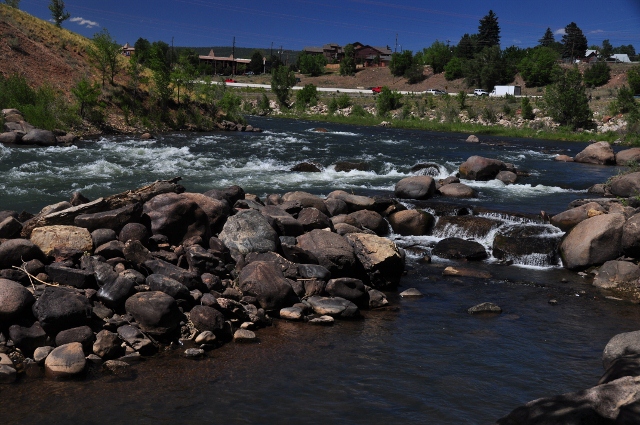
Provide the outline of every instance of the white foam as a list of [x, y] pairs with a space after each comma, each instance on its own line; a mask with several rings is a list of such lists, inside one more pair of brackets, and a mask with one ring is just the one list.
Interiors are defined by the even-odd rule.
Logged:
[[511, 196], [520, 197], [532, 197], [549, 194], [560, 193], [586, 193], [586, 190], [565, 189], [557, 186], [548, 186], [540, 184], [536, 185], [528, 184], [505, 184], [499, 180], [493, 179], [495, 180], [484, 181], [460, 180], [465, 184], [476, 189], [497, 189]]

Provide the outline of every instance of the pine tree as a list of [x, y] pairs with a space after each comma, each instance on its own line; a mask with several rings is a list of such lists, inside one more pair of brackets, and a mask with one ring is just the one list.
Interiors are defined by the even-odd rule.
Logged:
[[494, 12], [491, 9], [488, 14], [480, 20], [480, 24], [478, 28], [478, 44], [480, 48], [499, 46], [500, 42], [500, 29], [498, 23], [498, 19]]
[[70, 18], [71, 15], [65, 11], [65, 5], [63, 0], [52, 0], [48, 7], [51, 12], [54, 23], [60, 29], [62, 22]]
[[538, 40], [540, 46], [547, 47], [551, 47], [555, 42], [554, 34], [553, 33], [549, 27], [546, 31], [542, 38]]
[[581, 29], [573, 22], [565, 27], [565, 33], [562, 38], [563, 50], [563, 58], [570, 58], [572, 62], [576, 58], [584, 57], [588, 46], [587, 38], [584, 35]]

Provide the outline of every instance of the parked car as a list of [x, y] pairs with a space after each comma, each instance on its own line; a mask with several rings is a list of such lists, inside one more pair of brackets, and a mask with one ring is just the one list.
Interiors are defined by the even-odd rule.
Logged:
[[447, 94], [447, 92], [437, 89], [429, 89], [424, 92], [426, 94], [438, 95], [442, 95]]
[[488, 96], [489, 94], [486, 90], [482, 89], [474, 89], [474, 95], [477, 96]]
[[373, 93], [380, 93], [383, 87], [382, 86], [378, 86], [376, 87], [372, 87], [371, 89]]
[[237, 81], [231, 78], [227, 78], [225, 81], [225, 83], [237, 83]]
[[254, 75], [254, 72], [252, 71], [249, 71], [245, 72], [245, 75]]

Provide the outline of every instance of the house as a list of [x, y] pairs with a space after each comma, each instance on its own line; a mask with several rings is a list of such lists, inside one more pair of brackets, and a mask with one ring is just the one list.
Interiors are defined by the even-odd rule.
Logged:
[[356, 63], [362, 64], [366, 67], [377, 66], [384, 67], [388, 66], [391, 60], [392, 51], [388, 46], [384, 47], [365, 45], [359, 42], [353, 43]]
[[238, 64], [243, 64], [247, 65], [252, 61], [249, 59], [234, 58], [233, 54], [228, 57], [222, 57], [216, 56], [212, 48], [208, 55], [199, 55], [199, 59], [201, 63], [206, 63], [211, 65], [214, 69], [214, 73], [222, 72], [224, 68], [228, 67], [232, 67], [232, 73], [236, 74]]
[[606, 60], [609, 62], [615, 62], [630, 63], [631, 61], [628, 55], [629, 54], [613, 54]]
[[340, 45], [333, 43], [323, 45], [322, 47], [305, 47], [302, 52], [312, 55], [322, 55], [326, 58], [329, 63], [333, 62], [337, 62], [341, 61], [344, 56], [344, 50]]
[[585, 57], [582, 62], [593, 63], [597, 62], [597, 61], [600, 54], [598, 50], [588, 49], [590, 50], [586, 50]]
[[130, 46], [128, 42], [122, 47], [122, 55], [129, 57], [133, 54], [135, 53], [135, 47]]

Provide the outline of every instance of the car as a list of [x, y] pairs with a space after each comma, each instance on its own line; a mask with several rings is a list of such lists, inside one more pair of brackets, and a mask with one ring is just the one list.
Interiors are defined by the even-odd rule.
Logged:
[[254, 72], [252, 71], [249, 71], [245, 72], [245, 75], [254, 75]]
[[372, 87], [371, 89], [373, 93], [379, 93], [381, 92], [383, 87], [382, 86], [378, 86], [376, 87]]
[[438, 89], [429, 89], [424, 92], [425, 94], [438, 95], [442, 95], [447, 94], [446, 92]]
[[477, 96], [488, 96], [489, 94], [486, 90], [482, 89], [474, 89], [474, 95]]
[[225, 78], [225, 83], [237, 83], [237, 81], [231, 78], [227, 78], [226, 80]]

